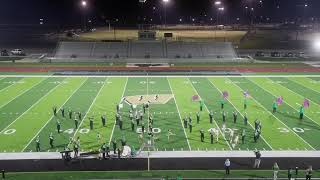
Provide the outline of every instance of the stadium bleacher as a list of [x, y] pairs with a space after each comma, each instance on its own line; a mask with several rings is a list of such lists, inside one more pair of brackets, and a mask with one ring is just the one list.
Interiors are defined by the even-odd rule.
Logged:
[[116, 42], [60, 42], [54, 57], [55, 61], [71, 61], [79, 61], [87, 59], [103, 60], [106, 61], [116, 59], [128, 59], [128, 62], [140, 61], [138, 62], [151, 62], [147, 59], [162, 59], [162, 61], [168, 63], [173, 61], [190, 62], [194, 61], [198, 62], [221, 61], [233, 61], [238, 58], [231, 42], [196, 42], [168, 41], [162, 40], [164, 41], [138, 41]]
[[129, 50], [130, 54], [129, 57], [134, 58], [163, 58], [165, 57], [164, 52], [163, 41], [132, 41], [131, 44], [131, 49]]
[[124, 58], [128, 57], [128, 50], [127, 52], [128, 47], [128, 43], [126, 42], [95, 42], [94, 44], [94, 48], [91, 54], [90, 53], [90, 57], [99, 58]]

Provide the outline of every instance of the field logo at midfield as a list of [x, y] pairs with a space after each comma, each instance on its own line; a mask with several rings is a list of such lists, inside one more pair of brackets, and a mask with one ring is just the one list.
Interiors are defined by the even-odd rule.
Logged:
[[136, 105], [140, 105], [148, 103], [153, 104], [165, 104], [169, 102], [173, 97], [173, 95], [171, 94], [161, 94], [157, 95], [156, 94], [152, 95], [145, 95], [127, 96], [122, 99], [129, 104]]

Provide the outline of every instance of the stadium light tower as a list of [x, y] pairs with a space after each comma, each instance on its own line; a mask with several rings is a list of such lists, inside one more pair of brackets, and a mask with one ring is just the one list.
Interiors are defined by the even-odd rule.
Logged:
[[320, 38], [316, 39], [315, 38], [314, 45], [314, 49], [318, 52], [320, 52]]
[[81, 2], [81, 4], [83, 8], [87, 7], [87, 1], [83, 0]]
[[219, 6], [223, 3], [220, 1], [216, 1], [213, 3], [217, 6]]
[[87, 8], [88, 4], [86, 0], [82, 0], [81, 3], [81, 7], [83, 10], [83, 18], [82, 16], [83, 20], [83, 27], [85, 31], [86, 29], [86, 18], [85, 9]]
[[166, 28], [167, 20], [167, 4], [168, 4], [170, 0], [161, 0], [163, 1], [164, 9], [164, 25]]
[[216, 21], [218, 26], [219, 24], [219, 12], [224, 11], [224, 9], [223, 4], [221, 0], [218, 0], [214, 1], [214, 6], [216, 7], [217, 15], [216, 19], [218, 19]]

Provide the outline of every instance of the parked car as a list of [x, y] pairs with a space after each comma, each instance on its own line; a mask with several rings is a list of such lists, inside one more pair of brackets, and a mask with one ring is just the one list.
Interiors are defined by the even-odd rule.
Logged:
[[264, 57], [265, 56], [264, 52], [260, 51], [257, 51], [255, 55], [257, 57]]
[[23, 50], [19, 49], [15, 49], [11, 51], [11, 54], [17, 56], [24, 56], [25, 54], [25, 52]]
[[305, 58], [306, 57], [304, 52], [300, 52], [296, 54], [296, 57], [301, 58]]
[[285, 53], [283, 57], [293, 57], [295, 55], [293, 53], [289, 52], [287, 53]]
[[9, 54], [7, 50], [2, 50], [1, 52], [1, 56], [9, 56]]
[[271, 52], [271, 57], [281, 57], [281, 54], [278, 52]]

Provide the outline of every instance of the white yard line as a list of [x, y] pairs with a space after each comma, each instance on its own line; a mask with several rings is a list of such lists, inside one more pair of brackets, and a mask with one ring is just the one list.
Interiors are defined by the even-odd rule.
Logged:
[[[97, 96], [98, 98], [103, 88], [105, 87], [106, 83], [109, 79], [110, 78], [106, 78], [106, 81], [105, 79], [104, 83], [100, 88], [97, 94], [91, 104], [86, 112], [84, 117], [82, 119], [78, 127], [74, 133], [73, 136], [73, 140], [74, 138], [82, 125], [90, 111], [97, 98]], [[71, 142], [69, 142], [67, 146], [68, 148]]]
[[[27, 144], [22, 150], [21, 152], [24, 152], [25, 150], [42, 131], [53, 118], [54, 116], [53, 114], [48, 120], [40, 129], [36, 134]], [[69, 100], [83, 85], [84, 83], [88, 81], [89, 78], [88, 78], [82, 82], [80, 86], [73, 91], [73, 92], [67, 99], [63, 104], [64, 105], [61, 105], [59, 109], [61, 109]]]
[[[223, 133], [222, 132], [218, 124], [217, 124], [216, 120], [213, 120], [216, 126], [224, 139], [227, 143], [228, 147], [229, 145], [230, 150], [232, 150], [232, 148], [230, 144]], [[189, 77], [188, 79], [189, 81], [194, 90], [200, 98], [202, 101], [202, 99], [200, 95], [193, 85]], [[208, 113], [210, 113], [210, 112], [205, 103], [204, 104], [204, 105]]]
[[[301, 82], [300, 81], [288, 79], [288, 80], [298, 84], [304, 87], [313, 91], [317, 93], [320, 93], [319, 91], [307, 86]], [[312, 79], [309, 80], [312, 81]]]
[[14, 100], [16, 99], [27, 92], [28, 91], [30, 90], [44, 81], [48, 79], [49, 78], [44, 78], [44, 79], [33, 85], [22, 92], [13, 98], [12, 99], [1, 106], [0, 105], [0, 109], [10, 103]]
[[165, 78], [167, 79], [170, 89], [170, 90], [173, 95], [173, 96], [175, 103], [179, 116], [181, 122], [181, 126], [184, 131], [184, 132], [187, 142], [190, 152], [192, 150], [190, 145], [188, 137], [184, 127], [183, 124], [180, 111], [178, 105], [176, 101], [175, 94], [174, 95], [169, 79], [168, 81], [168, 77]]
[[[243, 114], [239, 111], [233, 103], [227, 98], [228, 101], [236, 110], [242, 117], [243, 118], [244, 118]], [[208, 79], [207, 79], [211, 84], [211, 85], [217, 89], [221, 94], [223, 92], [213, 84], [213, 82]], [[272, 150], [273, 150], [272, 146], [264, 139], [262, 135], [261, 134], [261, 138], [262, 138], [265, 143], [266, 141], [266, 143], [271, 149]], [[248, 122], [249, 124], [252, 128], [253, 130], [254, 128], [250, 122]]]
[[[18, 85], [18, 83], [12, 83], [12, 84], [0, 90], [0, 93], [15, 85]], [[23, 78], [17, 81], [18, 82], [19, 82], [25, 79], [25, 75], [24, 77], [21, 77]]]
[[[272, 113], [266, 109], [263, 105], [258, 102], [255, 98], [251, 97], [251, 99], [253, 99], [257, 104], [264, 109], [265, 109], [266, 112], [270, 114], [275, 118], [288, 129], [298, 137], [311, 148], [314, 150], [317, 150], [313, 147], [300, 136], [289, 127], [283, 122], [279, 119]], [[249, 80], [261, 88], [261, 86], [260, 86], [248, 78]], [[236, 86], [240, 88], [241, 89], [237, 84], [233, 84]]]
[[[119, 103], [121, 103], [123, 99], [127, 86], [128, 80], [129, 79], [128, 76], [123, 90], [121, 99], [120, 99]], [[109, 141], [109, 146], [110, 146], [112, 138], [113, 138], [114, 131], [116, 124], [116, 120], [114, 120], [114, 124], [112, 130]]]
[[18, 120], [26, 113], [39, 103], [39, 102], [45, 98], [52, 92], [60, 86], [62, 85], [62, 83], [58, 85], [53, 88], [49, 91], [36, 102], [24, 112], [12, 122], [0, 132], [1, 135], [5, 130], [6, 130], [13, 124]]
[[[306, 97], [304, 97], [288, 88], [280, 84], [278, 85], [283, 86], [281, 87], [285, 88], [291, 92], [297, 95], [298, 96], [299, 96], [304, 99]], [[313, 120], [313, 119], [306, 115], [306, 112], [304, 115], [313, 122], [320, 126], [320, 123]], [[292, 108], [297, 112], [299, 112], [299, 110], [298, 110], [289, 104], [288, 102], [284, 100], [284, 102]], [[315, 102], [308, 98], [308, 100], [318, 106], [320, 106], [319, 104]], [[271, 93], [267, 90], [265, 90], [274, 96], [275, 97], [276, 97], [275, 95]], [[270, 80], [273, 82], [274, 82], [271, 78]], [[256, 84], [258, 83], [253, 82]], [[298, 105], [301, 106], [301, 105], [302, 104]]]

